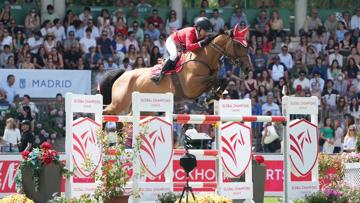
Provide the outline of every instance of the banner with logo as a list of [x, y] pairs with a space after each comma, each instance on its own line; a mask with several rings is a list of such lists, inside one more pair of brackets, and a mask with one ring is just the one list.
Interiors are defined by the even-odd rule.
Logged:
[[91, 94], [91, 71], [87, 70], [38, 70], [16, 69], [0, 69], [0, 85], [3, 86], [5, 85], [7, 80], [7, 76], [11, 74], [15, 76], [15, 88], [17, 93], [21, 96], [27, 94], [34, 98], [54, 98], [58, 92], [64, 95], [69, 92], [80, 94]]
[[[283, 191], [284, 170], [283, 165], [283, 155], [263, 155], [265, 160], [266, 171], [265, 194], [267, 196], [283, 196]], [[15, 178], [19, 165], [21, 159], [21, 155], [2, 155], [0, 158], [0, 198], [16, 192], [15, 185]], [[197, 166], [190, 174], [190, 182], [195, 182], [216, 183], [216, 160], [210, 156], [205, 156], [201, 157], [197, 157], [198, 162]], [[186, 175], [184, 169], [180, 165], [179, 160], [181, 156], [177, 156], [173, 155], [173, 182], [176, 183], [186, 182]], [[151, 177], [147, 177], [145, 181], [148, 182], [165, 182], [165, 175], [163, 174], [155, 178]], [[192, 189], [197, 192], [214, 192], [216, 188], [194, 188]], [[174, 187], [174, 192], [181, 192], [183, 188], [181, 187]], [[129, 170], [128, 174], [132, 176], [132, 167], [129, 162], [128, 170]], [[311, 173], [308, 177], [303, 177], [301, 181], [311, 180]], [[60, 160], [65, 160], [65, 155], [60, 155]], [[65, 192], [64, 187], [62, 192]]]

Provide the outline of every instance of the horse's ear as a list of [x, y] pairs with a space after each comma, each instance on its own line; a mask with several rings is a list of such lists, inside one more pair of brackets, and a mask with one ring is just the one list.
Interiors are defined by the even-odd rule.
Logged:
[[231, 30], [224, 31], [224, 33], [232, 38], [233, 36], [233, 29], [229, 29]]

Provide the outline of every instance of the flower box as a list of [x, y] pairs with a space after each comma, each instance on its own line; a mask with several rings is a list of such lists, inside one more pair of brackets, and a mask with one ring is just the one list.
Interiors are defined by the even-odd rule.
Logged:
[[360, 162], [356, 162], [354, 163], [344, 163], [345, 168], [344, 171], [344, 181], [350, 185], [353, 186], [360, 186]]
[[36, 193], [35, 188], [34, 176], [32, 174], [32, 170], [29, 166], [25, 166], [21, 169], [22, 177], [22, 185], [25, 195], [36, 202], [43, 203], [53, 198], [54, 193], [60, 194], [61, 190], [61, 186], [62, 174], [60, 165], [50, 164], [43, 167], [39, 177], [39, 189]]

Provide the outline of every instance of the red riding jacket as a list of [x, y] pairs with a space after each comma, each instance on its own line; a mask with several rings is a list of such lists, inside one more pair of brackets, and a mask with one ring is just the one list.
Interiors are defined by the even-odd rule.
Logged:
[[193, 51], [201, 47], [199, 43], [199, 39], [197, 35], [196, 29], [193, 27], [189, 27], [185, 28], [175, 32], [169, 36], [174, 40], [174, 41], [176, 44], [182, 46], [180, 47], [185, 47], [187, 51]]

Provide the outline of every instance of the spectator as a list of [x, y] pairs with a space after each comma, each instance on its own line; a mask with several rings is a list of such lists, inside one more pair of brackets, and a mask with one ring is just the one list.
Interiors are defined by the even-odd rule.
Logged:
[[341, 123], [344, 123], [345, 119], [344, 115], [347, 113], [348, 108], [345, 97], [341, 96], [340, 96], [338, 101], [336, 105], [336, 110], [333, 115], [333, 119], [336, 120], [337, 120]]
[[133, 25], [133, 22], [136, 21], [137, 21], [140, 26], [145, 27], [147, 26], [146, 22], [147, 23], [143, 18], [139, 16], [137, 11], [136, 9], [132, 9], [131, 12], [131, 13], [128, 19], [127, 20], [127, 24], [129, 25]]
[[67, 30], [68, 35], [71, 31], [74, 32], [75, 36], [75, 39], [78, 40], [79, 40], [85, 36], [86, 30], [87, 29], [84, 29], [83, 23], [79, 20], [74, 20], [73, 25], [71, 25]]
[[15, 76], [12, 74], [11, 74], [7, 76], [7, 82], [0, 88], [3, 89], [5, 92], [6, 96], [6, 100], [11, 104], [15, 103], [14, 102], [14, 98], [18, 95], [16, 91], [15, 85]]
[[83, 22], [83, 24], [87, 25], [89, 20], [93, 21], [92, 20], [93, 18], [91, 14], [91, 10], [90, 7], [86, 6], [85, 6], [82, 13], [79, 16], [79, 20]]
[[347, 77], [345, 77], [345, 74], [341, 73], [337, 76], [337, 77], [334, 83], [334, 89], [338, 91], [340, 95], [341, 96], [346, 97], [347, 93], [348, 93], [348, 89], [350, 82], [349, 82]]
[[254, 77], [254, 72], [250, 70], [248, 73], [246, 78], [244, 82], [245, 88], [245, 95], [249, 95], [247, 96], [250, 97], [250, 94], [258, 89], [258, 86], [257, 81]]
[[179, 20], [177, 19], [176, 12], [175, 10], [171, 10], [169, 14], [169, 18], [166, 21], [166, 26], [165, 28], [166, 34], [170, 35], [171, 34], [177, 30], [181, 28], [181, 25]]
[[341, 126], [341, 122], [339, 120], [335, 120], [334, 129], [335, 129], [334, 144], [334, 149], [333, 153], [340, 153], [342, 148], [342, 141], [344, 133], [344, 131], [342, 127]]
[[121, 33], [117, 33], [115, 37], [115, 40], [112, 41], [115, 53], [114, 60], [115, 60], [117, 64], [121, 64], [123, 59], [125, 58], [126, 49], [124, 36]]
[[4, 68], [7, 69], [17, 69], [17, 65], [16, 65], [14, 56], [9, 56], [7, 60], [7, 62]]
[[135, 37], [138, 43], [141, 44], [144, 40], [144, 32], [142, 28], [139, 28], [139, 23], [137, 21], [133, 21], [132, 27], [131, 27], [128, 29], [129, 33], [132, 32], [135, 34]]
[[229, 97], [230, 95], [230, 99], [240, 99], [240, 96], [238, 90], [237, 92], [236, 84], [235, 82], [231, 80], [228, 84], [227, 90], [228, 92]]
[[22, 152], [26, 150], [29, 151], [31, 151], [35, 142], [33, 133], [31, 131], [30, 124], [31, 126], [30, 121], [26, 120], [25, 119], [22, 123], [21, 121], [21, 130], [22, 130], [20, 143], [19, 148], [19, 152]]
[[28, 54], [26, 54], [24, 62], [20, 63], [19, 65], [19, 69], [35, 69], [35, 67], [32, 61], [33, 59], [32, 60], [32, 56], [29, 52]]
[[328, 72], [327, 67], [323, 64], [323, 60], [321, 56], [318, 56], [316, 59], [316, 63], [312, 68], [312, 74], [316, 73], [314, 72], [319, 72], [322, 79], [325, 81], [328, 79]]
[[346, 32], [348, 33], [345, 33], [344, 38], [341, 42], [340, 40], [339, 46], [340, 44], [340, 54], [345, 55], [343, 56], [348, 56], [350, 54], [350, 50], [353, 45], [352, 40], [352, 34], [350, 32]]
[[86, 33], [85, 37], [81, 38], [79, 44], [80, 42], [80, 45], [81, 49], [84, 54], [88, 54], [90, 49], [88, 48], [92, 47], [96, 47], [96, 41], [93, 37], [92, 39], [91, 33], [92, 35], [92, 29], [90, 28], [86, 28]]
[[142, 45], [144, 46], [141, 46], [141, 49], [139, 55], [140, 56], [142, 57], [145, 65], [144, 68], [146, 65], [146, 67], [150, 66], [150, 55], [146, 46]]
[[346, 71], [348, 75], [347, 75], [349, 79], [355, 79], [357, 75], [357, 74], [360, 70], [360, 69], [359, 65], [356, 64], [355, 59], [350, 57], [350, 58], [347, 59], [347, 64], [345, 68]]
[[355, 60], [355, 64], [359, 65], [360, 63], [360, 56], [356, 47], [352, 47], [350, 52], [350, 56], [349, 54], [348, 58], [353, 58]]
[[88, 25], [84, 28], [86, 32], [87, 28], [91, 28], [91, 38], [96, 39], [100, 36], [100, 32], [99, 30], [94, 24], [92, 19], [88, 19], [87, 24]]
[[61, 20], [57, 18], [53, 22], [54, 25], [52, 29], [52, 33], [53, 33], [55, 37], [55, 41], [59, 41], [61, 42], [66, 39], [65, 29], [63, 25], [62, 24]]
[[143, 68], [147, 66], [146, 65], [144, 61], [143, 57], [139, 56], [136, 58], [136, 60], [133, 66], [133, 69]]
[[356, 10], [356, 14], [351, 17], [351, 29], [356, 31], [358, 32], [360, 28], [360, 8], [357, 8]]
[[315, 46], [317, 53], [324, 52], [326, 47], [326, 43], [328, 42], [329, 38], [329, 34], [324, 26], [318, 26], [318, 28], [313, 32], [312, 33], [312, 45]]
[[79, 47], [80, 45], [78, 40], [76, 40], [74, 31], [70, 31], [66, 40], [63, 41], [65, 54], [68, 50], [69, 52], [71, 48], [73, 46]]
[[139, 0], [141, 1], [136, 5], [136, 10], [140, 15], [145, 16], [151, 12], [152, 8], [153, 7], [149, 4], [145, 2], [147, 1], [143, 0]]
[[84, 61], [83, 57], [81, 57], [79, 58], [78, 59], [76, 64], [76, 68], [74, 69], [82, 70], [87, 69], [85, 64]]
[[24, 96], [23, 94], [23, 100], [20, 104], [20, 109], [24, 106], [29, 106], [31, 110], [31, 116], [34, 118], [36, 118], [36, 116], [39, 112], [39, 111], [35, 103], [31, 101], [31, 97], [29, 95], [25, 94]]
[[147, 20], [148, 25], [150, 25], [152, 23], [156, 29], [161, 30], [163, 30], [164, 26], [163, 23], [164, 25], [163, 19], [158, 15], [158, 11], [157, 9], [153, 9], [152, 14]]
[[262, 34], [267, 33], [270, 31], [269, 24], [270, 21], [266, 10], [262, 10], [260, 13], [260, 15], [256, 18], [255, 23], [255, 30], [257, 34], [257, 36], [261, 36]]
[[282, 39], [285, 35], [285, 32], [283, 30], [283, 21], [280, 15], [278, 10], [273, 10], [269, 23], [270, 25], [270, 36], [274, 39], [276, 39], [276, 37], [281, 37]]
[[18, 32], [14, 34], [14, 36], [12, 44], [14, 53], [18, 52], [23, 46], [25, 42], [25, 37], [22, 31], [20, 30], [18, 31], [16, 31]]
[[356, 127], [355, 125], [350, 125], [348, 129], [347, 133], [344, 139], [344, 141], [343, 148], [344, 152], [354, 152], [356, 151], [356, 147], [358, 139]]
[[127, 71], [134, 69], [132, 67], [132, 66], [129, 61], [129, 58], [124, 58], [124, 61], [123, 59], [122, 63], [119, 68], [124, 70]]
[[164, 57], [162, 58], [168, 58], [168, 52], [165, 45], [166, 41], [166, 36], [165, 34], [161, 34], [159, 38], [160, 39], [154, 42], [154, 46], [157, 46], [159, 49], [160, 54]]
[[275, 115], [280, 115], [280, 109], [278, 105], [279, 104], [274, 103], [273, 100], [273, 95], [272, 93], [268, 93], [267, 98], [267, 102], [262, 105], [262, 114], [265, 115], [267, 111], [268, 112], [271, 112], [271, 115], [277, 116]]
[[332, 64], [331, 65], [328, 69], [327, 78], [333, 80], [337, 78], [337, 77], [341, 72], [341, 67], [340, 67], [338, 62], [337, 60], [333, 60]]
[[10, 23], [10, 25], [8, 29], [9, 32], [11, 36], [15, 36], [16, 35], [18, 31], [23, 32], [23, 29], [18, 26], [15, 19], [12, 19]]
[[42, 36], [46, 36], [47, 34], [52, 33], [52, 24], [50, 20], [47, 20], [43, 22], [42, 27], [40, 30]]
[[326, 20], [325, 19], [324, 25], [327, 31], [330, 32], [330, 35], [334, 35], [336, 31], [338, 25], [338, 21], [337, 23], [335, 13], [331, 13]]
[[50, 54], [51, 50], [56, 47], [56, 43], [54, 34], [52, 33], [53, 32], [49, 33], [45, 36], [44, 47], [47, 54]]
[[54, 65], [56, 68], [57, 69], [64, 69], [64, 63], [62, 54], [58, 52], [56, 48], [52, 48], [50, 54], [48, 55], [53, 57], [52, 58]]
[[270, 64], [268, 69], [271, 71], [271, 76], [274, 83], [274, 86], [278, 86], [280, 78], [283, 77], [287, 77], [288, 71], [286, 65], [280, 62], [280, 58], [279, 56], [275, 56], [274, 58], [274, 62]]
[[129, 37], [125, 40], [126, 52], [129, 52], [130, 50], [130, 46], [132, 45], [137, 53], [138, 50], [139, 52], [139, 47], [138, 42], [135, 38], [135, 33], [133, 31], [129, 31], [128, 36]]
[[72, 44], [70, 50], [66, 52], [65, 53], [64, 57], [65, 69], [72, 69], [76, 70], [77, 68], [77, 63], [78, 59], [82, 57], [82, 56], [81, 52], [79, 48], [76, 44]]
[[101, 36], [97, 41], [97, 50], [100, 55], [100, 57], [104, 60], [108, 59], [109, 57], [113, 57], [115, 54], [114, 48], [113, 47], [112, 40], [108, 38], [108, 34], [106, 31], [102, 31], [102, 35]]
[[345, 33], [349, 32], [348, 31], [345, 26], [345, 23], [341, 21], [339, 21], [338, 24], [337, 30], [335, 32], [336, 40], [339, 42], [343, 40], [345, 35]]
[[12, 36], [9, 35], [9, 31], [6, 29], [4, 29], [3, 32], [1, 44], [1, 51], [5, 50], [4, 49], [4, 46], [7, 45], [8, 45], [11, 52], [13, 50], [13, 46], [12, 41], [13, 41]]
[[65, 30], [69, 29], [69, 27], [73, 25], [76, 19], [77, 21], [78, 19], [78, 18], [74, 13], [72, 10], [67, 10], [63, 21], [63, 24], [65, 28]]
[[248, 22], [246, 16], [243, 12], [241, 8], [239, 7], [235, 9], [235, 13], [231, 16], [230, 21], [230, 28], [234, 28], [236, 24], [241, 24], [239, 23], [243, 21], [247, 24], [245, 25], [248, 25]]
[[294, 51], [294, 56], [295, 60], [300, 60], [298, 59], [302, 60], [303, 56], [307, 53], [307, 50], [309, 45], [308, 41], [308, 37], [306, 36], [301, 36], [300, 38], [300, 42], [297, 46]]
[[[264, 126], [264, 130], [262, 131], [262, 135], [261, 144], [263, 149], [265, 153], [273, 153], [277, 151], [277, 150], [281, 148], [281, 144], [280, 142], [278, 133], [276, 131], [274, 124], [271, 122], [265, 122], [263, 128]], [[271, 112], [266, 112], [267, 117], [272, 115]]]
[[100, 29], [101, 28], [106, 25], [111, 23], [111, 17], [108, 9], [102, 9], [100, 13], [100, 16], [98, 16], [97, 21], [97, 25]]
[[280, 59], [280, 63], [284, 64], [287, 69], [292, 69], [293, 67], [294, 61], [293, 63], [292, 55], [288, 52], [288, 48], [285, 44], [281, 49], [281, 53], [278, 55]]
[[17, 128], [16, 123], [14, 118], [9, 118], [6, 120], [6, 124], [3, 137], [3, 140], [10, 144], [11, 147], [10, 148], [12, 152], [18, 152], [19, 148], [18, 147], [18, 143], [20, 143], [21, 137], [20, 130]]
[[4, 25], [8, 26], [10, 23], [11, 19], [15, 18], [11, 15], [11, 6], [9, 2], [5, 1], [4, 6], [0, 13], [0, 21], [2, 21]]
[[100, 28], [100, 31], [101, 33], [105, 31], [108, 33], [108, 37], [111, 38], [114, 36], [115, 31], [115, 27], [112, 25], [110, 17], [106, 18], [103, 26], [98, 28]]
[[328, 64], [332, 64], [334, 60], [336, 60], [339, 66], [342, 67], [343, 67], [343, 57], [344, 59], [343, 54], [342, 56], [339, 52], [339, 46], [337, 43], [334, 47], [334, 53], [329, 55], [329, 60]]
[[89, 49], [89, 54], [88, 52], [85, 56], [85, 62], [87, 66], [87, 69], [96, 70], [98, 66], [98, 61], [101, 60], [101, 56], [96, 52], [96, 48], [95, 46], [91, 46]]
[[307, 16], [306, 20], [305, 20], [303, 28], [302, 29], [301, 28], [299, 32], [301, 36], [304, 35], [311, 36], [314, 31], [318, 29], [319, 26], [323, 26], [322, 25], [321, 19], [318, 16], [318, 10], [316, 9], [312, 9], [311, 13], [311, 17]]
[[317, 96], [320, 100], [321, 98], [321, 94], [324, 88], [324, 80], [320, 77], [320, 73], [319, 71], [315, 71], [313, 74], [313, 78], [310, 79], [310, 91], [311, 91], [313, 96]]
[[214, 17], [210, 18], [210, 22], [211, 22], [213, 27], [213, 31], [217, 33], [221, 30], [225, 29], [224, 28], [225, 23], [223, 18], [221, 17], [218, 9], [214, 9], [213, 12], [213, 16]]
[[265, 70], [267, 66], [268, 60], [268, 59], [267, 55], [263, 54], [262, 50], [259, 46], [256, 50], [255, 54], [252, 58], [252, 63], [255, 69], [255, 75], [259, 73], [261, 74], [263, 70]]
[[44, 47], [42, 46], [41, 46], [38, 51], [36, 55], [35, 53], [34, 60], [34, 65], [36, 69], [41, 69], [45, 68], [46, 58], [46, 52]]
[[324, 122], [324, 127], [320, 129], [320, 140], [319, 138], [320, 151], [321, 151], [328, 154], [332, 154], [334, 149], [334, 132], [333, 122], [331, 118], [326, 118]]
[[54, 9], [53, 5], [49, 4], [48, 4], [46, 8], [47, 8], [47, 13], [42, 14], [41, 22], [43, 23], [44, 22], [48, 20], [51, 22], [57, 18], [59, 18], [59, 17], [55, 12], [54, 14]]
[[326, 83], [326, 87], [323, 91], [321, 95], [322, 97], [322, 103], [323, 109], [325, 112], [326, 117], [328, 117], [330, 113], [332, 113], [336, 110], [336, 106], [339, 96], [339, 92], [333, 88], [334, 84], [334, 83], [332, 80], [328, 79]]
[[351, 30], [352, 30], [351, 25], [351, 21], [350, 23], [351, 19], [350, 12], [348, 11], [343, 11], [342, 14], [342, 19], [341, 21], [345, 23], [345, 25], [346, 29]]
[[153, 41], [158, 40], [160, 36], [160, 32], [159, 29], [156, 28], [153, 23], [148, 23], [148, 27], [145, 31], [145, 35], [151, 36], [150, 37]]
[[151, 51], [150, 56], [150, 66], [156, 66], [154, 65], [158, 64], [158, 60], [163, 58], [162, 57], [162, 56], [158, 47], [156, 46], [154, 46]]
[[28, 43], [25, 43], [21, 50], [20, 51], [16, 53], [16, 60], [17, 64], [21, 63], [25, 61], [25, 58], [27, 54], [33, 54], [30, 51], [30, 47]]
[[125, 26], [127, 22], [126, 15], [124, 13], [122, 8], [120, 8], [116, 10], [114, 16], [113, 14], [112, 22], [118, 22], [119, 20], [120, 19], [122, 20], [120, 21], [124, 23]]
[[308, 73], [308, 68], [305, 67], [303, 63], [299, 60], [298, 59], [295, 63], [295, 67], [289, 71], [290, 73], [291, 78], [289, 79], [293, 80], [294, 78], [298, 78], [300, 74], [300, 73], [302, 70], [305, 74], [306, 76]]
[[[273, 89], [274, 85], [272, 78], [271, 78], [268, 70], [263, 70], [261, 74], [260, 80], [258, 82], [259, 87], [262, 86], [264, 86], [267, 92], [268, 91], [269, 91]], [[260, 97], [259, 98], [260, 100]]]
[[310, 45], [309, 45], [306, 52], [303, 56], [301, 62], [302, 60], [302, 62], [307, 68], [311, 68], [311, 67], [315, 66], [317, 57], [318, 57], [318, 55], [316, 51], [316, 48], [314, 46]]
[[209, 4], [208, 0], [202, 0], [200, 4], [200, 8], [203, 9], [208, 9], [209, 5]]
[[298, 78], [294, 80], [293, 84], [293, 88], [296, 89], [299, 84], [303, 90], [309, 90], [310, 88], [310, 82], [308, 78], [307, 80], [306, 76], [305, 78], [306, 72], [302, 70], [301, 72], [300, 70], [299, 76]]
[[126, 36], [128, 33], [128, 29], [125, 22], [124, 22], [122, 18], [118, 18], [115, 24], [114, 31], [115, 35], [118, 34], [122, 34], [120, 35]]
[[98, 87], [103, 78], [103, 77], [105, 73], [104, 64], [102, 60], [100, 60], [102, 59], [98, 60], [96, 67], [95, 71], [96, 70], [98, 70], [94, 73], [96, 74], [95, 76], [95, 80], [97, 87]]
[[112, 57], [109, 57], [108, 59], [104, 61], [104, 69], [107, 70], [113, 69], [117, 69], [120, 67], [115, 63], [114, 62]]
[[353, 97], [350, 99], [350, 103], [348, 107], [347, 113], [348, 113], [352, 116], [353, 116], [357, 125], [359, 124], [360, 113], [359, 108], [359, 102], [357, 98], [356, 97]]
[[3, 68], [7, 65], [8, 59], [10, 56], [14, 57], [14, 55], [12, 51], [11, 53], [10, 46], [8, 45], [4, 45], [4, 49], [2, 53], [1, 51], [0, 58], [0, 67]]
[[49, 109], [49, 113], [51, 117], [53, 125], [59, 128], [63, 128], [65, 125], [65, 105], [63, 97], [61, 93], [57, 93], [59, 94], [56, 94], [55, 102], [51, 104], [48, 104]]
[[[259, 104], [262, 105], [265, 103], [266, 103], [267, 97], [268, 92], [265, 86], [263, 85], [259, 85], [258, 89], [257, 94], [259, 100]], [[259, 115], [263, 115], [262, 114], [261, 106], [260, 105], [260, 110], [261, 110]]]

